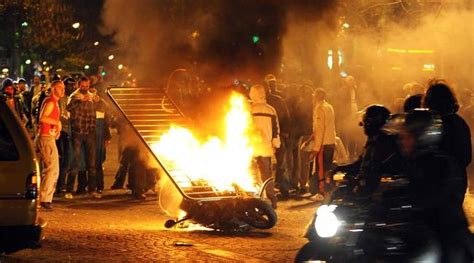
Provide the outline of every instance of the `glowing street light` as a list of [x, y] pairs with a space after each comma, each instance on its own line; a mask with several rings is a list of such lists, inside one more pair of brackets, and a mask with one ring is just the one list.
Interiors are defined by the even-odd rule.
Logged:
[[116, 67], [120, 70], [124, 69], [123, 68], [123, 66], [124, 65], [120, 64]]
[[114, 55], [109, 55], [108, 58], [109, 60], [113, 60], [114, 59]]
[[351, 26], [346, 22], [342, 24], [342, 27], [346, 29], [347, 29]]
[[21, 26], [24, 27], [28, 27], [28, 23], [29, 22], [25, 21], [23, 22], [22, 22]]
[[99, 45], [99, 41], [95, 41], [97, 42], [94, 42], [94, 46], [98, 46]]
[[42, 64], [45, 65], [47, 64], [47, 61], [43, 61]]
[[31, 60], [29, 59], [28, 58], [25, 62], [26, 65], [27, 63], [27, 65], [31, 64]]
[[91, 68], [90, 67], [89, 65], [85, 65], [84, 68], [85, 69], [87, 70]]
[[80, 23], [79, 22], [75, 22], [77, 23], [72, 24], [72, 26], [74, 29], [78, 29], [80, 27]]
[[9, 71], [9, 69], [7, 68], [3, 68], [2, 71], [2, 73], [7, 74]]

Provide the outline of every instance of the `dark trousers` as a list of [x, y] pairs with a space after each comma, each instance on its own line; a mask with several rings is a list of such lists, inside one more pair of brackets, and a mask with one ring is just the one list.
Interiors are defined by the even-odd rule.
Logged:
[[105, 135], [105, 119], [101, 118], [103, 119], [97, 119], [96, 122], [96, 167], [97, 185], [97, 189], [99, 190], [103, 190], [104, 188], [104, 175], [103, 164], [106, 158]]
[[[258, 156], [260, 157], [255, 157], [255, 159], [260, 175], [262, 183], [263, 183], [268, 179], [272, 177], [271, 161], [271, 157], [264, 157]], [[274, 182], [270, 182], [267, 186], [265, 190], [266, 192], [267, 198], [271, 200], [276, 200], [275, 194], [274, 191]]]
[[[124, 147], [120, 155], [120, 163], [119, 168], [115, 176], [115, 182], [113, 183], [113, 187], [116, 188], [123, 188], [127, 174], [128, 174], [131, 168], [132, 162], [135, 154], [139, 154], [138, 153], [133, 147]], [[131, 181], [129, 177], [129, 186]]]
[[58, 149], [59, 159], [59, 164], [60, 170], [58, 179], [56, 187], [56, 191], [66, 190], [66, 182], [67, 174], [69, 173], [72, 159], [73, 158], [72, 149], [72, 143], [70, 135], [67, 132], [61, 131], [60, 136], [56, 143]]
[[314, 163], [316, 165], [316, 169], [315, 173], [311, 175], [310, 182], [309, 182], [311, 194], [324, 193], [326, 188], [330, 186], [332, 180], [327, 173], [332, 167], [333, 158], [335, 147], [334, 143], [333, 145], [323, 145], [322, 149], [315, 158]]
[[87, 134], [82, 134], [72, 133], [72, 141], [74, 156], [74, 161], [72, 165], [71, 172], [72, 179], [76, 177], [79, 170], [79, 165], [81, 153], [81, 147], [84, 146], [85, 159], [86, 167], [88, 178], [88, 191], [91, 192], [95, 191], [97, 187], [96, 164], [96, 136], [95, 130]]
[[284, 194], [288, 194], [289, 188], [290, 187], [289, 183], [289, 160], [288, 155], [289, 153], [287, 149], [288, 142], [288, 138], [285, 138], [281, 137], [281, 144], [280, 148], [276, 151], [275, 155], [276, 159], [276, 176], [275, 180], [281, 193]]

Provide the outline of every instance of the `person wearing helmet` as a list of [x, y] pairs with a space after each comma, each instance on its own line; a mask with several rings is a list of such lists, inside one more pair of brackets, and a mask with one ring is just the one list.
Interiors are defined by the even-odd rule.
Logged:
[[364, 132], [367, 137], [363, 152], [355, 162], [351, 164], [339, 166], [333, 169], [332, 173], [339, 172], [346, 173], [347, 178], [353, 182], [353, 193], [360, 195], [370, 195], [379, 185], [382, 174], [389, 173], [396, 173], [399, 166], [396, 161], [399, 160], [399, 153], [396, 136], [387, 134], [384, 132], [383, 128], [390, 116], [390, 112], [384, 105], [370, 105], [363, 112], [363, 118], [359, 125], [363, 127]]
[[474, 251], [472, 234], [469, 232], [467, 220], [462, 207], [464, 181], [462, 167], [454, 158], [440, 149], [439, 144], [443, 136], [443, 124], [440, 116], [426, 109], [416, 109], [391, 121], [393, 125], [390, 129], [399, 133], [400, 149], [405, 158], [404, 170], [403, 174], [409, 179], [409, 190], [411, 202], [416, 213], [414, 218], [418, 219], [436, 233], [441, 246], [442, 262], [471, 262]]

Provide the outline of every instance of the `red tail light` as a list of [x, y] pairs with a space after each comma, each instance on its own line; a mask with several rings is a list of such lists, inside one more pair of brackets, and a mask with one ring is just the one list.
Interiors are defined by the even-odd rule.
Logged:
[[38, 174], [37, 176], [36, 172], [32, 172], [34, 173], [29, 174], [26, 181], [26, 185], [25, 198], [28, 199], [35, 199], [38, 197], [39, 185]]

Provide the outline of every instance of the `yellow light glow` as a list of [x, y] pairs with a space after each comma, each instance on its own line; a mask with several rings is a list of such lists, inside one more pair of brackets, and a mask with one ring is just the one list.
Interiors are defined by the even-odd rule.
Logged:
[[406, 53], [408, 52], [404, 49], [400, 49], [388, 48], [387, 50], [388, 52], [401, 53]]
[[433, 54], [436, 52], [433, 50], [408, 50], [408, 53], [413, 54]]
[[[174, 126], [156, 143], [151, 145], [153, 151], [172, 175], [186, 174], [192, 181], [205, 180], [218, 191], [233, 190], [233, 184], [236, 184], [246, 191], [252, 192], [256, 192], [256, 181], [251, 172], [251, 168], [253, 149], [250, 142], [250, 130], [252, 117], [245, 100], [243, 96], [235, 93], [230, 97], [230, 109], [225, 116], [226, 130], [225, 138], [212, 137], [202, 142], [195, 138], [190, 130], [182, 127]], [[180, 185], [180, 187], [185, 187], [185, 185]]]
[[402, 53], [407, 54], [405, 53], [412, 54], [434, 54], [435, 52], [434, 50], [416, 49], [404, 49], [388, 48], [387, 51], [389, 52], [398, 53]]
[[392, 70], [396, 70], [399, 71], [403, 69], [400, 67], [391, 67]]

